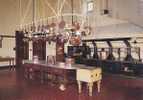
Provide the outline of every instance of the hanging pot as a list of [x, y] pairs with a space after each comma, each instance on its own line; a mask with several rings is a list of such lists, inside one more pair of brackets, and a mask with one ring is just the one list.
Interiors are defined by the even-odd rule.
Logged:
[[38, 33], [41, 33], [41, 25], [38, 25], [37, 30]]
[[86, 32], [85, 31], [81, 31], [81, 36], [86, 36]]
[[91, 34], [92, 29], [91, 26], [85, 26], [84, 28], [86, 36]]
[[80, 29], [80, 25], [76, 20], [74, 23], [73, 21], [73, 26], [75, 30], [79, 30]]
[[80, 45], [81, 43], [81, 37], [76, 35], [74, 35], [70, 38], [69, 42], [71, 45], [76, 46]]
[[48, 21], [47, 19], [47, 23], [44, 28], [44, 32], [49, 34], [50, 24], [49, 26]]
[[62, 21], [59, 23], [59, 29], [64, 29], [64, 28], [66, 24], [64, 20], [60, 20]]
[[62, 43], [63, 43], [63, 38], [62, 34], [58, 34], [60, 35], [57, 35], [57, 40], [56, 40], [59, 44]]
[[44, 33], [45, 31], [45, 25], [43, 23], [41, 27], [41, 32]]
[[56, 28], [56, 23], [52, 22], [50, 25], [50, 27], [54, 28], [55, 26]]
[[36, 30], [36, 26], [35, 25], [31, 25], [31, 29], [29, 29], [33, 32], [37, 31]]

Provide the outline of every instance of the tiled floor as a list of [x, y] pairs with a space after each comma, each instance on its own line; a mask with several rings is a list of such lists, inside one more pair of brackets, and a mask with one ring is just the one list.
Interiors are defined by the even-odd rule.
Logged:
[[102, 86], [101, 92], [97, 94], [97, 90], [95, 86], [94, 88], [93, 95], [92, 97], [88, 96], [88, 93], [85, 86], [83, 88], [83, 92], [80, 94], [78, 94], [77, 88], [77, 84], [69, 85], [65, 91], [61, 91], [59, 88], [59, 85], [51, 85], [51, 83], [46, 82], [43, 84], [37, 81], [39, 80], [31, 81], [25, 80], [20, 74], [15, 72], [16, 71], [1, 70], [0, 73], [0, 100], [143, 100], [143, 78], [136, 79], [136, 78], [126, 78], [122, 76], [114, 75], [103, 75]]

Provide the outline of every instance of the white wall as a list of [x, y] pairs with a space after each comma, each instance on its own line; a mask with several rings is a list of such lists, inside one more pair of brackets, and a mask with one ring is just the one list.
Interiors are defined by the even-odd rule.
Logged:
[[[15, 57], [15, 49], [14, 51], [15, 43], [15, 39], [13, 38], [4, 38], [2, 41], [2, 48], [0, 48], [0, 56], [5, 57]], [[0, 66], [6, 65], [10, 62], [0, 62]]]
[[[106, 3], [107, 0], [93, 0], [95, 4], [94, 8], [94, 12], [90, 15], [90, 24], [94, 27], [93, 29], [93, 33], [95, 37], [95, 38], [114, 37], [121, 36], [123, 36], [121, 37], [133, 35], [131, 36], [136, 36], [136, 34], [134, 34], [136, 30], [137, 29], [132, 28], [132, 26], [125, 29], [126, 25], [124, 28], [118, 27], [118, 23], [122, 23], [123, 22], [113, 20], [115, 19], [116, 18], [126, 20], [128, 21], [136, 24], [143, 27], [143, 19], [142, 21], [143, 16], [141, 16], [138, 12], [138, 0], [108, 0], [108, 6], [107, 7]], [[0, 35], [14, 35], [16, 28], [17, 30], [17, 25], [19, 25], [21, 21], [23, 23], [21, 24], [30, 23], [32, 20], [32, 1], [31, 3], [29, 2], [33, 0], [21, 0], [22, 5], [20, 6], [22, 7], [21, 12], [21, 19], [20, 16], [20, 11], [19, 0], [0, 0]], [[58, 14], [58, 0], [45, 0], [47, 2], [40, 2], [44, 0], [39, 0], [38, 0], [36, 17], [37, 19], [38, 20], [42, 18], [46, 18], [49, 16], [55, 16], [55, 14], [53, 10]], [[4, 38], [3, 43], [3, 48], [0, 48], [0, 56], [15, 56], [15, 51], [14, 53], [13, 49], [15, 46], [15, 41], [12, 39], [8, 39]], [[81, 5], [86, 0], [74, 0], [74, 12], [81, 14], [82, 13], [83, 15], [85, 11], [81, 11], [83, 10]], [[108, 7], [111, 12], [111, 18], [115, 18], [111, 20], [100, 16], [102, 8], [103, 9], [105, 8]], [[62, 10], [63, 13], [71, 13], [71, 7], [70, 0], [66, 0], [66, 1]], [[67, 20], [71, 22], [71, 17]], [[97, 27], [99, 26], [103, 26], [106, 25], [106, 27]], [[133, 34], [129, 34], [128, 32], [133, 32]], [[48, 7], [48, 3], [50, 4]], [[143, 31], [139, 31], [140, 33]], [[59, 3], [62, 4], [62, 2]], [[50, 7], [51, 5], [52, 9]], [[65, 0], [60, 0], [63, 1]], [[120, 33], [115, 33], [118, 32]]]
[[139, 25], [143, 27], [143, 19], [142, 21], [143, 17], [143, 13], [142, 15], [140, 14], [139, 13], [139, 0], [108, 0], [109, 2], [109, 9], [111, 12], [113, 16], [113, 17], [123, 19], [125, 19], [135, 24]]
[[[18, 11], [18, 5], [17, 7], [18, 0], [0, 0], [0, 35], [10, 35], [14, 36], [15, 35], [15, 31], [19, 22]], [[2, 43], [2, 48], [0, 48], [0, 56], [6, 57], [4, 56], [10, 56], [14, 57], [15, 55], [15, 53], [13, 49], [15, 46], [15, 39], [13, 38], [3, 38]]]

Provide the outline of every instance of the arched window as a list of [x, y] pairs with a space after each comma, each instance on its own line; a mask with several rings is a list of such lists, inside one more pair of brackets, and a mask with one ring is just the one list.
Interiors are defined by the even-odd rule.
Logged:
[[139, 0], [139, 15], [143, 15], [143, 0]]
[[89, 0], [91, 1], [87, 1], [87, 12], [92, 12], [94, 8], [94, 4], [93, 0]]
[[0, 48], [2, 48], [2, 39], [3, 39], [1, 35], [0, 37]]

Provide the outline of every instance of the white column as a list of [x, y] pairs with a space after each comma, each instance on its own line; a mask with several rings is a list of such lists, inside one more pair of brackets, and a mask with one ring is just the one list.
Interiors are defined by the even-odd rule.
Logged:
[[31, 41], [29, 41], [29, 60], [32, 60], [33, 58], [33, 42]]
[[46, 40], [46, 60], [47, 62], [48, 50], [48, 44], [49, 44]]
[[46, 42], [46, 61], [47, 59], [48, 54], [49, 55], [56, 56], [56, 43], [55, 42], [51, 42], [49, 45], [49, 42]]
[[143, 63], [143, 44], [140, 44], [140, 53], [142, 61]]

